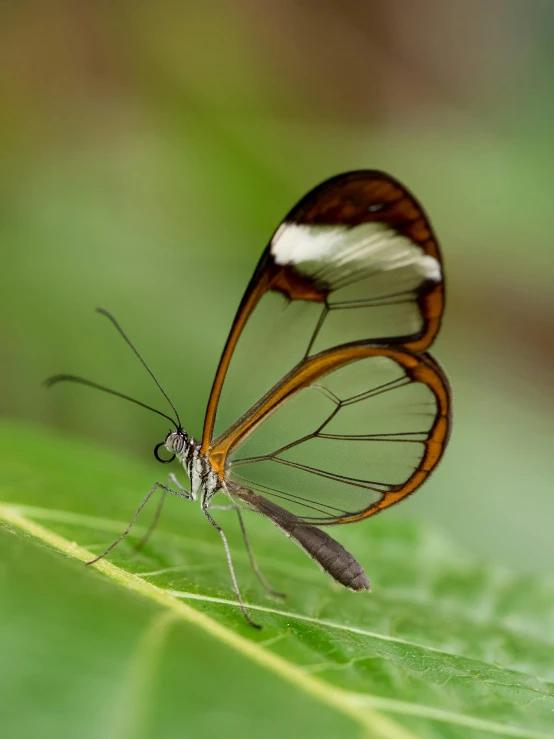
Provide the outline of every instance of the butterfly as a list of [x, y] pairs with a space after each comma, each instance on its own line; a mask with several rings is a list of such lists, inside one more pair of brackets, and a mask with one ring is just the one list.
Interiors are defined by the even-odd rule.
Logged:
[[[128, 534], [138, 514], [157, 490], [163, 491], [154, 522], [158, 520], [166, 494], [199, 501], [203, 513], [222, 538], [236, 596], [245, 617], [254, 627], [240, 593], [226, 536], [213, 514], [216, 509], [236, 509], [252, 567], [265, 587], [276, 595], [256, 565], [246, 533], [243, 511], [250, 510], [266, 517], [298, 545], [337, 582], [354, 591], [370, 590], [369, 579], [352, 554], [320, 527], [359, 522], [402, 501], [424, 483], [439, 462], [447, 444], [451, 425], [451, 398], [447, 378], [437, 361], [426, 352], [439, 332], [444, 305], [443, 267], [438, 243], [424, 210], [402, 183], [380, 171], [362, 170], [344, 173], [323, 182], [302, 198], [279, 225], [262, 255], [239, 306], [217, 368], [207, 406], [201, 440], [185, 432], [178, 413], [166, 392], [115, 318], [101, 308], [149, 372], [173, 410], [176, 419], [122, 393], [74, 375], [57, 375], [46, 380], [48, 387], [64, 380], [84, 384], [132, 401], [170, 420], [174, 427], [154, 449], [155, 458], [164, 463], [178, 459], [191, 482], [188, 490], [171, 473], [167, 484], [156, 482], [124, 532], [94, 563], [106, 554]], [[226, 423], [222, 400], [226, 396], [234, 410]], [[226, 495], [229, 505], [215, 506], [216, 494]], [[172, 455], [168, 460], [159, 455], [163, 447]]]

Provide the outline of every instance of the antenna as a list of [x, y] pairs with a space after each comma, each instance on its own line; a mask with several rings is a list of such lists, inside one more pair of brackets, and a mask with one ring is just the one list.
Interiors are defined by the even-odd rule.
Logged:
[[167, 394], [154, 374], [136, 348], [121, 327], [113, 315], [105, 309], [99, 307], [95, 311], [107, 317], [111, 322], [125, 341], [130, 347], [152, 378], [168, 402], [175, 414], [178, 422], [178, 428], [182, 428], [182, 427], [179, 415], [175, 407]]
[[162, 412], [140, 401], [120, 392], [78, 376], [67, 374], [61, 374], [47, 378], [43, 384], [48, 388], [60, 382], [68, 381], [94, 388], [127, 400], [151, 411], [165, 418], [178, 428], [176, 421]]
[[136, 348], [119, 324], [113, 315], [103, 308], [97, 308], [96, 311], [109, 319], [122, 337], [132, 350], [146, 369], [168, 402], [175, 414], [177, 422], [172, 418], [164, 413], [144, 403], [125, 394], [79, 376], [67, 374], [61, 374], [50, 377], [45, 380], [43, 384], [48, 388], [60, 382], [68, 381], [91, 387], [127, 400], [151, 411], [169, 420], [179, 431], [182, 427], [179, 415], [174, 405], [156, 377]]

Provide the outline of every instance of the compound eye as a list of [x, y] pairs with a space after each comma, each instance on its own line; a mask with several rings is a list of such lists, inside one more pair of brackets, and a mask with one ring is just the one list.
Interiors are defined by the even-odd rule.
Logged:
[[168, 459], [164, 459], [159, 456], [158, 451], [161, 447], [165, 447], [165, 442], [159, 442], [155, 447], [154, 451], [154, 455], [157, 461], [161, 463], [168, 463], [172, 462], [175, 458], [176, 455], [174, 454]]

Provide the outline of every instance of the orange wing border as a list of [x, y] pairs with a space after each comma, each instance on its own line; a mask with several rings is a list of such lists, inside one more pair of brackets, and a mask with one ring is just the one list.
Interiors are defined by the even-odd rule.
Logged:
[[407, 350], [356, 343], [328, 350], [305, 360], [298, 365], [275, 386], [238, 421], [214, 441], [208, 452], [210, 462], [221, 478], [225, 477], [227, 460], [232, 451], [275, 411], [301, 390], [308, 387], [322, 377], [354, 361], [372, 357], [385, 357], [391, 359], [401, 366], [411, 381], [423, 383], [430, 388], [437, 401], [437, 412], [427, 438], [424, 442], [425, 452], [417, 467], [406, 483], [396, 489], [383, 492], [380, 499], [365, 509], [337, 519], [326, 521], [326, 525], [352, 523], [372, 515], [397, 503], [416, 490], [429, 476], [440, 460], [450, 436], [452, 418], [449, 383], [444, 372], [436, 360], [428, 354], [417, 355]]

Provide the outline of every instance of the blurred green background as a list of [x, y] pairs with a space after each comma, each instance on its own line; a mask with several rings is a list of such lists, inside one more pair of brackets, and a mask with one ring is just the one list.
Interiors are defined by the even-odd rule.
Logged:
[[[3, 3], [0, 11], [1, 149], [0, 313], [2, 325], [1, 414], [121, 449], [122, 454], [151, 458], [153, 445], [165, 435], [167, 424], [135, 407], [75, 386], [44, 391], [41, 380], [59, 371], [82, 374], [163, 408], [154, 385], [107, 322], [92, 313], [97, 304], [112, 310], [132, 336], [174, 400], [190, 433], [199, 434], [215, 367], [241, 294], [273, 229], [294, 202], [319, 181], [347, 169], [382, 168], [407, 183], [428, 210], [442, 244], [448, 278], [448, 312], [434, 352], [449, 372], [454, 392], [455, 424], [450, 448], [437, 474], [421, 492], [387, 515], [425, 519], [476, 554], [527, 572], [553, 570], [553, 485], [554, 233], [552, 40], [554, 6], [546, 1], [472, 0], [462, 3], [336, 0], [220, 3], [31, 1]], [[153, 479], [160, 472], [152, 457]]]

